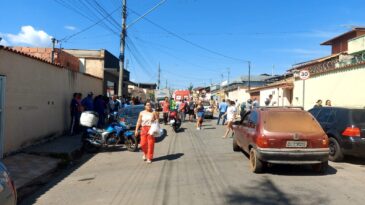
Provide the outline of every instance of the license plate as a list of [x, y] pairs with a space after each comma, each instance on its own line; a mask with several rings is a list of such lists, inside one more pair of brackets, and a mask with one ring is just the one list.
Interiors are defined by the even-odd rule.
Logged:
[[307, 147], [307, 141], [287, 141], [286, 143], [286, 147], [293, 148], [302, 148]]
[[170, 123], [171, 124], [175, 123], [175, 120], [171, 120]]

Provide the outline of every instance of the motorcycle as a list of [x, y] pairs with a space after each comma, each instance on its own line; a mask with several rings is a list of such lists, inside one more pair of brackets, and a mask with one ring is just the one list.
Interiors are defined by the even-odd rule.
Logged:
[[[98, 129], [95, 127], [95, 123], [92, 123], [90, 121], [98, 121], [94, 119], [90, 120], [85, 119], [86, 118], [93, 118], [97, 117], [95, 113], [89, 112], [84, 115], [84, 119], [83, 121], [83, 114], [80, 119], [80, 123], [85, 126], [86, 126], [85, 130], [82, 135], [83, 147], [86, 152], [97, 152], [100, 148], [104, 147], [115, 146], [119, 144], [123, 144], [126, 146], [127, 150], [133, 152], [137, 151], [138, 147], [138, 141], [136, 137], [132, 131], [128, 131], [128, 127], [126, 126], [124, 122], [120, 121], [118, 117], [118, 113], [114, 113], [112, 117], [113, 117], [114, 121], [110, 123], [105, 129]], [[90, 123], [87, 123], [88, 120]], [[87, 115], [89, 117], [85, 117]]]
[[169, 120], [170, 124], [175, 132], [177, 133], [181, 126], [181, 120], [178, 116], [178, 114], [177, 110], [172, 110], [169, 114]]

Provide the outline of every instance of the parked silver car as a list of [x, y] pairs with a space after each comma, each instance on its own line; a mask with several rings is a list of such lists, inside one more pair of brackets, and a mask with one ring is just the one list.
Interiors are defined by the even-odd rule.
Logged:
[[16, 205], [17, 203], [17, 195], [14, 183], [12, 179], [10, 177], [9, 173], [6, 168], [4, 164], [1, 161], [0, 164], [0, 204], [3, 205]]
[[213, 118], [213, 109], [211, 105], [210, 106], [210, 102], [206, 101], [202, 102], [203, 105], [205, 110], [204, 117], [207, 118]]

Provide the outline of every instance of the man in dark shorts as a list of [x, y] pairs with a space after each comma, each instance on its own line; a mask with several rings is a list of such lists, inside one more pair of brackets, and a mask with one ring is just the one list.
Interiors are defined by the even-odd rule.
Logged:
[[191, 98], [188, 104], [188, 108], [186, 109], [188, 109], [189, 121], [192, 122], [193, 120], [194, 115], [195, 115], [194, 111], [195, 107], [195, 104], [192, 97]]

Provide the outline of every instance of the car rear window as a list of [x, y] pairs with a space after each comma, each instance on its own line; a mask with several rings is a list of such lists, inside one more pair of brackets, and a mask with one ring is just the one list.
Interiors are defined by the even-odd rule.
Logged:
[[264, 120], [264, 129], [271, 132], [295, 132], [310, 133], [317, 132], [322, 129], [321, 128], [318, 124], [314, 117], [310, 114], [305, 112], [291, 111], [272, 111], [268, 112]]
[[358, 124], [364, 124], [365, 122], [365, 110], [360, 110], [361, 109], [357, 110], [353, 110], [352, 113], [352, 118], [354, 123], [356, 124], [360, 123]]

